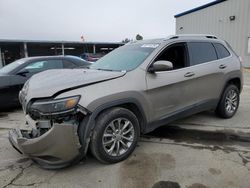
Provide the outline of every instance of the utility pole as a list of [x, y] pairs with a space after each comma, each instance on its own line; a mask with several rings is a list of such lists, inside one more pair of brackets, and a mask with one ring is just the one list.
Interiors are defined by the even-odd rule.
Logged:
[[23, 43], [24, 52], [24, 56], [25, 58], [29, 56], [28, 55], [27, 43], [25, 43], [27, 42]]
[[63, 42], [61, 46], [62, 50], [62, 54], [64, 57], [65, 54], [64, 45]]

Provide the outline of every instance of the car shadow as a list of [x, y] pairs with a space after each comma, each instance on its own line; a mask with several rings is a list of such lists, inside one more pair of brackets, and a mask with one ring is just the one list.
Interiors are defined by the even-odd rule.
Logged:
[[9, 107], [5, 108], [0, 108], [0, 118], [8, 115], [8, 113], [12, 113], [16, 111], [19, 111], [23, 108], [19, 107]]

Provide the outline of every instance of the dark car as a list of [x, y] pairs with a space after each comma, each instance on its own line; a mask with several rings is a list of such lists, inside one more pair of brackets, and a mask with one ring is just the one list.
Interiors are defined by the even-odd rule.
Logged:
[[90, 65], [90, 63], [79, 58], [74, 56], [49, 56], [45, 57], [32, 57], [20, 59], [11, 63], [4, 67], [0, 69], [0, 109], [4, 108], [9, 107], [19, 106], [18, 95], [19, 92], [22, 88], [25, 82], [33, 75], [46, 70], [53, 69], [69, 69], [81, 67], [86, 67]]
[[84, 53], [80, 55], [81, 58], [87, 61], [91, 62], [95, 62], [105, 55], [106, 54], [96, 54]]

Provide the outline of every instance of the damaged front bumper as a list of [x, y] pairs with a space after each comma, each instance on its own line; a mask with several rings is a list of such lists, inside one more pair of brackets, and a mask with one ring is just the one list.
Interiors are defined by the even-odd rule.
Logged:
[[13, 147], [21, 153], [26, 155], [30, 157], [36, 162], [44, 168], [52, 169], [65, 167], [69, 165], [83, 154], [79, 151], [81, 151], [81, 146], [78, 135], [77, 131], [78, 125], [75, 121], [69, 121], [57, 123], [53, 123], [50, 121], [34, 121], [28, 115], [26, 116], [28, 128], [24, 129], [14, 129], [9, 132], [9, 140]]

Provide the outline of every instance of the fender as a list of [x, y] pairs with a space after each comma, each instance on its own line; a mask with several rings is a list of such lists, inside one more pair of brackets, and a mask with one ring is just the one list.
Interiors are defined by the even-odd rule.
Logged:
[[137, 106], [142, 116], [143, 121], [141, 125], [141, 132], [145, 132], [146, 130], [147, 121], [145, 113], [140, 103], [137, 99], [133, 98], [127, 98], [125, 99], [121, 99], [109, 102], [102, 105], [97, 108], [91, 113], [86, 117], [84, 119], [80, 124], [79, 129], [78, 127], [78, 132], [80, 139], [81, 142], [84, 149], [84, 153], [86, 154], [90, 140], [92, 133], [93, 130], [95, 126], [95, 122], [96, 118], [103, 110], [113, 107], [129, 103], [131, 103]]
[[226, 88], [226, 87], [230, 80], [237, 79], [239, 79], [241, 83], [240, 84], [240, 90], [239, 91], [241, 92], [243, 88], [242, 78], [238, 75], [232, 75], [228, 77], [225, 82], [222, 90], [220, 94], [220, 99], [221, 97], [222, 96], [224, 91]]

